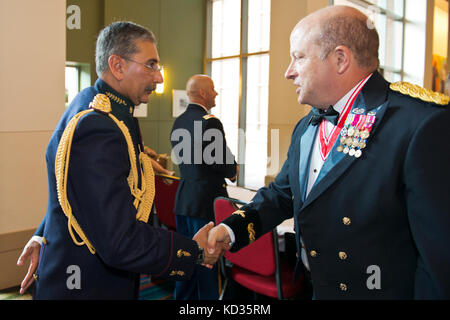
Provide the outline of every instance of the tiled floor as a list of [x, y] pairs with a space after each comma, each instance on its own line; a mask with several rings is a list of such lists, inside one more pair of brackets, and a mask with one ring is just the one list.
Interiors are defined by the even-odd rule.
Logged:
[[1, 290], [0, 293], [0, 300], [31, 300], [32, 298], [31, 294], [29, 293], [25, 293], [24, 295], [20, 295], [19, 290], [19, 288], [9, 288], [11, 289]]
[[[148, 275], [141, 275], [140, 291], [139, 300], [169, 300], [173, 299], [174, 282], [166, 282], [162, 280], [156, 280], [152, 283]], [[0, 290], [0, 300], [32, 300], [32, 294], [27, 292], [23, 295], [20, 295], [18, 286], [10, 289]]]

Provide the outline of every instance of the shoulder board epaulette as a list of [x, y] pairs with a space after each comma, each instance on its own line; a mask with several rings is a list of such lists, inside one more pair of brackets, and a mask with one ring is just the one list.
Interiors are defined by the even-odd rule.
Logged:
[[397, 82], [390, 84], [390, 89], [412, 97], [417, 98], [423, 101], [433, 103], [440, 105], [448, 105], [450, 102], [450, 97], [441, 93], [435, 92], [431, 90], [423, 88], [417, 85], [412, 84], [407, 82]]
[[90, 101], [89, 108], [90, 108], [102, 113], [109, 114], [111, 111], [111, 104], [109, 98], [104, 94], [97, 94], [91, 102]]
[[208, 115], [203, 116], [203, 119], [207, 120], [213, 118], [217, 118], [215, 116], [211, 114], [206, 114]]

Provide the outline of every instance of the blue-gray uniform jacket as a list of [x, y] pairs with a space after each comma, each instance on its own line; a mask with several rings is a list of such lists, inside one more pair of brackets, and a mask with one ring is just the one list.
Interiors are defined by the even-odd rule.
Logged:
[[[297, 249], [301, 248], [300, 235], [307, 251], [315, 299], [450, 299], [450, 293], [450, 184], [450, 147], [450, 111], [447, 100], [443, 96], [439, 104], [422, 101], [434, 96], [423, 89], [405, 94], [398, 92], [375, 71], [355, 100], [353, 107], [361, 109], [367, 114], [371, 111], [377, 114], [374, 126], [359, 158], [336, 151], [341, 142], [338, 138], [309, 194], [305, 197], [307, 182], [309, 157], [318, 128], [309, 124], [311, 113], [301, 120], [294, 130], [286, 161], [273, 183], [259, 190], [252, 203], [240, 209], [245, 211], [245, 218], [240, 215], [234, 215], [225, 221], [236, 234], [236, 242], [231, 249], [235, 251], [250, 243], [247, 226], [253, 222], [256, 235], [260, 236], [287, 218], [294, 217], [297, 242]], [[296, 271], [301, 263], [299, 258]], [[405, 85], [399, 85], [405, 89], [409, 88]]]
[[[140, 272], [178, 280], [187, 279], [192, 275], [198, 254], [198, 248], [195, 241], [166, 230], [155, 228], [144, 222], [136, 220], [136, 210], [127, 180], [130, 170], [130, 159], [126, 140], [123, 133], [108, 115], [95, 111], [83, 116], [79, 121], [74, 133], [69, 162], [67, 196], [74, 215], [81, 228], [97, 252], [93, 255], [86, 246], [76, 246], [68, 231], [68, 219], [63, 212], [58, 199], [55, 178], [55, 156], [61, 136], [70, 119], [79, 112], [88, 109], [90, 103], [97, 94], [102, 93], [110, 98], [112, 114], [119, 120], [124, 122], [130, 133], [136, 154], [143, 148], [138, 122], [133, 116], [134, 105], [131, 101], [116, 92], [99, 78], [93, 87], [88, 88], [79, 93], [63, 115], [50, 140], [46, 154], [49, 190], [48, 208], [44, 219], [35, 234], [44, 237], [44, 243], [41, 250], [34, 295], [34, 299], [137, 299]], [[139, 169], [139, 156], [136, 163]]]
[[186, 111], [175, 120], [172, 130], [171, 140], [173, 151], [178, 158], [181, 178], [177, 193], [174, 211], [176, 215], [193, 216], [214, 221], [213, 201], [217, 196], [227, 196], [225, 178], [233, 178], [236, 174], [236, 162], [226, 143], [225, 135], [221, 121], [212, 115], [208, 115], [204, 108], [199, 105], [191, 103], [187, 107]]

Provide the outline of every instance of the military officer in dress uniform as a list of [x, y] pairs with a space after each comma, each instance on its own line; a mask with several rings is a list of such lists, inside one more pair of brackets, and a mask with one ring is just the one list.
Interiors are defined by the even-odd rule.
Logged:
[[[194, 75], [187, 82], [186, 89], [190, 102], [185, 112], [175, 120], [172, 130], [171, 138], [173, 149], [172, 154], [179, 164], [181, 179], [176, 198], [174, 211], [176, 215], [177, 231], [188, 237], [192, 237], [199, 229], [210, 221], [214, 221], [214, 213], [213, 204], [215, 197], [227, 195], [225, 178], [236, 180], [238, 167], [232, 154], [227, 145], [224, 131], [221, 121], [213, 115], [208, 113], [215, 105], [215, 100], [217, 93], [214, 88], [213, 80], [205, 75]], [[218, 270], [215, 266], [211, 271], [199, 265], [190, 281], [177, 282], [175, 292], [175, 298], [179, 300], [215, 300], [219, 297], [218, 280]]]
[[294, 216], [298, 258], [295, 276], [304, 268], [310, 271], [315, 299], [450, 299], [450, 206], [449, 127], [450, 120], [449, 97], [406, 83], [388, 83], [378, 72], [378, 35], [375, 29], [369, 27], [368, 18], [356, 9], [343, 6], [332, 6], [315, 12], [301, 20], [292, 31], [290, 38], [291, 62], [286, 72], [286, 78], [292, 80], [297, 87], [298, 101], [313, 106], [312, 111], [298, 123], [294, 130], [286, 161], [273, 183], [259, 190], [251, 203], [210, 231], [209, 242], [212, 246], [218, 240], [233, 242], [231, 250], [236, 251], [252, 242], [256, 238], [271, 230], [284, 219]]
[[[149, 156], [143, 154], [143, 146], [137, 119], [133, 117], [134, 106], [148, 101], [149, 96], [162, 79], [154, 35], [145, 28], [130, 22], [116, 22], [103, 29], [98, 36], [96, 51], [96, 70], [99, 77], [95, 84], [79, 93], [62, 117], [52, 136], [46, 152], [49, 187], [49, 199], [47, 213], [35, 236], [42, 242], [38, 266], [33, 260], [27, 277], [33, 280], [24, 279], [22, 291], [35, 279], [34, 299], [137, 299], [140, 272], [177, 280], [184, 280], [191, 277], [197, 263], [213, 263], [217, 257], [204, 257], [202, 248], [193, 240], [172, 232], [152, 227], [147, 224], [154, 196], [154, 176]], [[27, 246], [19, 260], [20, 265], [33, 253], [33, 248], [39, 247], [34, 240]], [[213, 226], [209, 225], [199, 232], [205, 232]]]

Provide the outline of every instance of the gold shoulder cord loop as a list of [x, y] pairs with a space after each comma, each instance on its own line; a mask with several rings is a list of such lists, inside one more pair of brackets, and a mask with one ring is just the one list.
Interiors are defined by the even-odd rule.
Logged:
[[[68, 230], [74, 243], [79, 246], [86, 245], [91, 253], [95, 255], [95, 249], [85, 235], [72, 213], [72, 210], [67, 198], [67, 179], [70, 156], [70, 152], [75, 129], [78, 122], [82, 116], [93, 111], [94, 110], [86, 110], [75, 115], [69, 122], [64, 131], [57, 149], [55, 160], [55, 171], [58, 199], [62, 209], [68, 220]], [[82, 241], [78, 241], [73, 232], [74, 229]]]
[[[127, 180], [130, 188], [131, 193], [135, 198], [134, 205], [137, 210], [136, 219], [140, 221], [147, 222], [149, 217], [150, 211], [152, 206], [155, 193], [154, 180], [154, 174], [150, 158], [144, 153], [140, 151], [139, 158], [139, 162], [141, 166], [139, 173], [136, 164], [136, 158], [135, 151], [131, 136], [128, 129], [123, 122], [118, 120], [114, 115], [109, 114], [110, 118], [116, 123], [121, 130], [127, 142], [130, 161], [131, 166], [130, 173]], [[138, 174], [141, 174], [141, 189], [138, 188]]]
[[[111, 114], [111, 108], [109, 98], [105, 95], [98, 93], [90, 104], [90, 110], [83, 111], [74, 116], [67, 125], [60, 140], [56, 154], [55, 161], [55, 170], [58, 198], [63, 211], [68, 219], [68, 229], [74, 243], [79, 246], [86, 245], [91, 253], [95, 254], [96, 250], [86, 236], [73, 215], [72, 210], [67, 197], [67, 179], [72, 141], [76, 126], [82, 116], [95, 110], [99, 112], [105, 113], [115, 122], [122, 132], [127, 142], [131, 168], [128, 178], [127, 178], [131, 193], [135, 198], [134, 205], [137, 211], [136, 219], [147, 223], [153, 202], [155, 193], [154, 182], [154, 174], [150, 159], [142, 151], [139, 155], [139, 162], [141, 166], [139, 173], [136, 164], [136, 158], [135, 151], [131, 136], [128, 129], [123, 122], [118, 120], [115, 116]], [[138, 174], [142, 176], [141, 189], [138, 188]], [[82, 241], [78, 241], [74, 234], [73, 228], [81, 240]]]

